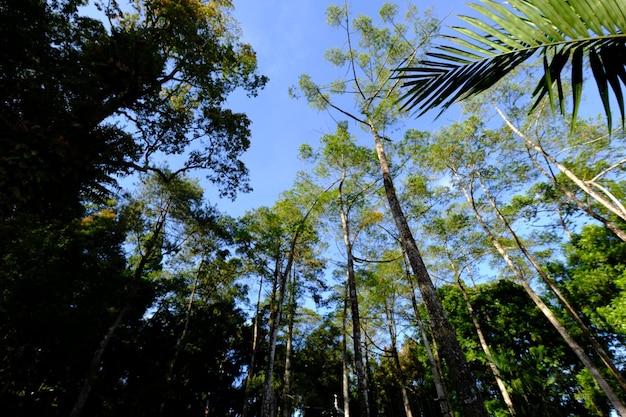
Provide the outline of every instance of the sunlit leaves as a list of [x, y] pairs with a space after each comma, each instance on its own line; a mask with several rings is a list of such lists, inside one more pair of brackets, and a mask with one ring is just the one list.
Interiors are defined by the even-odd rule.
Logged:
[[326, 23], [333, 27], [337, 27], [345, 24], [347, 14], [347, 10], [343, 7], [336, 5], [330, 5], [326, 10], [326, 14], [327, 18]]
[[383, 21], [384, 22], [393, 22], [394, 18], [397, 16], [399, 9], [397, 5], [395, 4], [388, 3], [384, 3], [380, 10], [379, 9], [379, 14]]
[[[344, 78], [316, 85], [307, 74], [300, 77], [299, 88], [311, 106], [316, 109], [323, 110], [333, 107], [352, 119], [360, 121], [368, 118], [380, 128], [394, 124], [403, 116], [398, 110], [399, 91], [397, 81], [392, 80], [392, 68], [397, 67], [400, 63], [415, 60], [416, 51], [426, 44], [438, 27], [438, 23], [428, 13], [424, 16], [418, 16], [415, 7], [408, 7], [405, 23], [398, 23], [399, 7], [386, 2], [380, 9], [378, 22], [371, 16], [360, 15], [350, 19], [347, 7], [331, 6], [327, 9], [327, 22], [330, 26], [347, 31], [348, 37], [347, 42], [340, 48], [332, 48], [326, 51], [325, 59], [333, 65], [346, 70]], [[342, 107], [340, 96], [351, 95], [354, 99], [354, 108]], [[292, 88], [291, 96], [297, 96]]]

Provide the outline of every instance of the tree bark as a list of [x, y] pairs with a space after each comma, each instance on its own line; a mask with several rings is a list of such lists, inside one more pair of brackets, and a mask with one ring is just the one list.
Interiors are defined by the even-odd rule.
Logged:
[[350, 227], [348, 219], [348, 215], [343, 200], [342, 188], [345, 177], [345, 169], [338, 187], [339, 196], [341, 220], [347, 259], [346, 273], [352, 321], [353, 333], [353, 344], [355, 367], [359, 389], [358, 390], [359, 415], [363, 417], [369, 417], [369, 405], [367, 376], [363, 364], [362, 341], [359, 308], [352, 247], [352, 243], [350, 237]]
[[425, 324], [422, 320], [415, 294], [415, 290], [413, 282], [406, 257], [406, 253], [404, 251], [404, 255], [406, 274], [408, 283], [411, 294], [411, 300], [414, 313], [420, 332], [422, 338], [422, 342], [427, 353], [430, 365], [436, 392], [437, 394], [437, 401], [441, 410], [443, 417], [452, 417], [451, 412], [452, 408], [449, 401], [449, 397], [443, 382], [438, 361], [434, 354], [425, 328]]
[[258, 344], [259, 322], [260, 306], [262, 289], [263, 281], [263, 277], [261, 277], [259, 285], [256, 307], [256, 312], [253, 325], [253, 342], [251, 359], [245, 383], [242, 417], [247, 417], [248, 413], [248, 400], [252, 376], [254, 375], [257, 353], [258, 355]]
[[166, 379], [166, 384], [168, 384], [168, 391], [163, 396], [160, 407], [160, 416], [164, 414], [165, 407], [169, 396], [169, 385], [173, 377], [175, 365], [182, 350], [183, 350], [191, 319], [192, 308], [201, 272], [202, 266], [204, 262], [204, 258], [202, 258], [197, 270], [186, 311], [185, 322], [183, 330], [177, 342], [174, 354], [170, 362]]
[[[547, 177], [550, 182], [554, 185], [566, 196], [580, 209], [596, 220], [600, 222], [623, 241], [626, 242], [626, 233], [613, 222], [609, 220], [592, 210], [590, 206], [579, 200], [574, 193], [565, 187], [560, 183], [541, 166], [538, 162], [531, 154], [529, 148], [527, 148], [529, 156], [534, 166]], [[566, 232], [571, 239], [571, 236], [569, 232], [566, 228]], [[563, 225], [564, 223], [562, 217], [561, 218]]]
[[292, 373], [291, 366], [291, 360], [293, 341], [293, 331], [296, 306], [295, 296], [296, 286], [295, 272], [292, 277], [292, 281], [289, 287], [288, 306], [288, 316], [287, 335], [285, 357], [285, 363], [283, 389], [282, 412], [283, 417], [291, 417], [293, 410], [293, 404], [291, 388]]
[[280, 254], [277, 254], [274, 275], [272, 296], [272, 300], [270, 308], [270, 337], [268, 349], [268, 362], [265, 374], [261, 412], [261, 417], [272, 417], [272, 412], [271, 407], [274, 399], [274, 395], [272, 386], [273, 374], [275, 362], [276, 348], [284, 300], [286, 279], [285, 274], [281, 273], [280, 260]]
[[[540, 145], [531, 140], [528, 136], [524, 134], [512, 124], [500, 109], [496, 105], [496, 110], [505, 122], [514, 133], [524, 140], [529, 147], [537, 151], [552, 163], [582, 190], [610, 211], [624, 220], [626, 220], [626, 209], [618, 202], [616, 198], [605, 189], [599, 186], [594, 182], [587, 182], [580, 179], [570, 170], [546, 152], [546, 150]], [[591, 187], [594, 185], [602, 190], [609, 198], [612, 202], [606, 199]]]
[[500, 371], [494, 362], [491, 350], [483, 333], [482, 328], [475, 313], [468, 294], [457, 272], [455, 267], [453, 267], [457, 283], [462, 293], [464, 298], [478, 337], [482, 349], [487, 359], [488, 363], [500, 392], [509, 412], [511, 416], [516, 416], [515, 408], [514, 408], [513, 403], [506, 386], [502, 378]]
[[266, 371], [261, 412], [261, 417], [272, 417], [273, 392], [272, 387], [273, 372], [275, 360], [276, 346], [282, 315], [282, 310], [283, 306], [287, 280], [291, 273], [296, 255], [296, 250], [302, 230], [302, 225], [306, 224], [321, 195], [321, 193], [313, 202], [299, 222], [295, 232], [291, 239], [287, 254], [287, 262], [282, 272], [280, 262], [281, 254], [277, 252], [274, 274], [274, 285], [278, 292], [278, 297], [275, 308], [271, 308], [275, 313], [270, 312], [270, 342], [268, 356], [268, 367]]
[[342, 383], [343, 405], [344, 417], [350, 417], [350, 403], [349, 378], [348, 359], [347, 340], [348, 336], [347, 331], [347, 313], [349, 301], [348, 294], [349, 292], [346, 284], [346, 292], [344, 298], [344, 302], [342, 322]]
[[457, 339], [456, 335], [449, 322], [424, 263], [401, 206], [398, 200], [386, 156], [381, 139], [371, 120], [369, 126], [374, 138], [375, 145], [381, 169], [386, 196], [411, 268], [415, 276], [434, 330], [434, 335], [439, 345], [449, 373], [449, 385], [456, 393], [461, 413], [465, 417], [487, 417], [488, 413], [478, 391], [475, 379], [471, 372]]
[[391, 353], [394, 365], [394, 375], [400, 388], [405, 414], [406, 417], [414, 417], [412, 412], [405, 381], [405, 376], [400, 361], [397, 349], [397, 345], [396, 326], [393, 309], [393, 306], [386, 306], [385, 309], [386, 318], [391, 344]]

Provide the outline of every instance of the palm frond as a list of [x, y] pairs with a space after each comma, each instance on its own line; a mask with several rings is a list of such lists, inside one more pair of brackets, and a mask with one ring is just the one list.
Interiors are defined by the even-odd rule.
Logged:
[[437, 46], [418, 66], [399, 68], [397, 78], [404, 79], [403, 109], [421, 114], [438, 107], [442, 112], [454, 103], [486, 90], [534, 55], [541, 55], [544, 62], [544, 73], [533, 93], [534, 107], [547, 95], [553, 108], [556, 102], [563, 113], [566, 99], [564, 93], [565, 67], [571, 67], [571, 92], [573, 123], [576, 118], [580, 105], [584, 68], [591, 68], [610, 128], [612, 124], [610, 92], [612, 92], [620, 111], [621, 119], [624, 124], [625, 109], [622, 85], [626, 85], [626, 0], [508, 0], [506, 4], [490, 0], [481, 0], [482, 4], [469, 4], [482, 18], [459, 16], [469, 27], [454, 27], [458, 35], [445, 37], [451, 44]]

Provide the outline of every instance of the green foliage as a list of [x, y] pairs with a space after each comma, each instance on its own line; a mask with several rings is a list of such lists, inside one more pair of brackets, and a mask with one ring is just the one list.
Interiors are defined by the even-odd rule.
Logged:
[[[608, 405], [605, 398], [599, 394], [594, 382], [589, 376], [585, 378], [585, 370], [542, 314], [537, 310], [521, 287], [508, 281], [504, 280], [479, 286], [469, 291], [471, 302], [492, 352], [496, 363], [510, 391], [515, 408], [520, 415], [537, 416], [565, 415], [572, 416], [586, 416], [607, 415]], [[482, 352], [461, 293], [458, 287], [446, 286], [440, 289], [442, 301], [475, 374], [478, 378], [491, 413], [497, 414], [505, 411], [504, 405], [497, 394], [493, 377], [486, 366], [487, 359]]]
[[[372, 17], [363, 15], [351, 18], [347, 5], [343, 7], [334, 5], [327, 7], [327, 23], [332, 27], [345, 30], [350, 38], [342, 48], [331, 48], [325, 52], [325, 59], [336, 67], [346, 69], [347, 78], [331, 81], [327, 84], [317, 84], [306, 74], [300, 76], [298, 87], [310, 105], [317, 110], [333, 108], [348, 117], [359, 122], [370, 121], [381, 131], [386, 127], [396, 123], [403, 117], [397, 104], [399, 98], [396, 81], [392, 80], [391, 68], [407, 62], [413, 62], [423, 46], [427, 45], [438, 28], [438, 22], [427, 13], [422, 16], [418, 16], [416, 7], [409, 6], [406, 15], [406, 23], [398, 23], [399, 7], [389, 3], [384, 3], [379, 11], [380, 25]], [[338, 97], [348, 94], [354, 97], [354, 109], [340, 106]]]
[[623, 341], [626, 335], [623, 318], [626, 313], [624, 309], [624, 292], [626, 248], [626, 244], [607, 229], [597, 225], [586, 225], [581, 233], [574, 236], [571, 242], [565, 246], [566, 263], [554, 263], [549, 266], [556, 277], [559, 285], [567, 291], [570, 300], [586, 319], [603, 334]]
[[398, 78], [404, 79], [407, 90], [403, 98], [407, 109], [416, 109], [420, 114], [437, 107], [445, 109], [454, 103], [485, 91], [534, 55], [540, 53], [544, 68], [543, 75], [533, 92], [535, 109], [546, 95], [553, 107], [555, 101], [559, 104], [561, 112], [565, 114], [565, 102], [563, 73], [566, 67], [571, 67], [572, 126], [574, 126], [581, 100], [585, 67], [591, 68], [606, 114], [609, 131], [612, 125], [609, 91], [613, 92], [623, 120], [625, 111], [622, 91], [624, 59], [623, 49], [626, 41], [626, 20], [621, 10], [624, 6], [620, 0], [605, 1], [592, 8], [587, 1], [563, 2], [559, 0], [528, 1], [524, 0], [509, 1], [506, 5], [489, 0], [483, 0], [482, 4], [469, 4], [482, 18], [460, 16], [471, 28], [455, 27], [459, 35], [446, 37], [457, 45], [440, 45], [427, 55], [432, 59], [423, 61], [417, 66], [402, 66]]
[[334, 409], [334, 396], [341, 392], [342, 353], [341, 344], [341, 330], [329, 320], [325, 320], [309, 332], [305, 337], [300, 348], [294, 353], [294, 367], [295, 371], [293, 391], [301, 408], [305, 410], [304, 416], [319, 416], [324, 415]]
[[228, 2], [171, 2], [156, 0], [134, 3], [135, 13], [123, 12], [114, 1], [103, 9], [111, 28], [96, 18], [82, 16], [83, 2], [70, 0], [50, 2], [29, 0], [5, 2], [1, 9], [3, 62], [0, 68], [0, 109], [2, 129], [0, 172], [0, 211], [4, 217], [19, 209], [50, 215], [71, 205], [76, 206], [80, 197], [106, 194], [115, 177], [138, 171], [158, 171], [165, 155], [185, 155], [176, 171], [206, 168], [209, 180], [221, 186], [220, 193], [233, 197], [238, 189], [247, 190], [246, 169], [238, 158], [249, 145], [249, 122], [246, 116], [223, 108], [229, 93], [240, 87], [253, 95], [267, 80], [256, 74], [255, 56], [249, 45], [239, 43], [232, 28]]
[[76, 394], [74, 388], [83, 376], [93, 351], [124, 301], [131, 281], [122, 248], [125, 235], [125, 226], [115, 206], [94, 207], [81, 219], [68, 224], [61, 221], [41, 223], [28, 217], [16, 217], [0, 226], [2, 254], [0, 273], [1, 292], [0, 313], [1, 353], [0, 380], [6, 388], [0, 400], [0, 407], [11, 415], [26, 416], [35, 414], [64, 415]]
[[[252, 48], [237, 41], [237, 30], [229, 16], [230, 2], [166, 1], [133, 2], [134, 12], [122, 11], [114, 1], [102, 7], [103, 19], [83, 16], [84, 1], [3, 1], [0, 7], [2, 62], [0, 66], [0, 204], [3, 261], [0, 276], [3, 347], [0, 375], [2, 388], [1, 408], [14, 415], [68, 415], [93, 353], [118, 315], [126, 311], [118, 337], [97, 368], [100, 383], [91, 393], [102, 401], [92, 401], [90, 415], [102, 415], [96, 404], [116, 410], [133, 407], [129, 388], [138, 379], [147, 382], [151, 379], [145, 369], [119, 367], [116, 362], [138, 357], [124, 354], [143, 343], [139, 330], [147, 307], [159, 308], [155, 300], [172, 290], [172, 265], [176, 256], [194, 257], [196, 253], [183, 249], [185, 237], [211, 234], [222, 245], [225, 229], [217, 226], [213, 211], [202, 206], [199, 186], [183, 178], [186, 171], [205, 169], [209, 179], [221, 187], [221, 194], [231, 196], [247, 189], [246, 170], [238, 157], [249, 147], [248, 118], [224, 108], [228, 95], [239, 87], [253, 96], [267, 79], [256, 74], [256, 60]], [[144, 195], [122, 207], [102, 206], [115, 187], [115, 179], [136, 172], [156, 174], [148, 179]], [[214, 386], [232, 387], [239, 374], [241, 362], [233, 361], [229, 385], [214, 381], [197, 390], [205, 395]], [[213, 266], [225, 276], [232, 267], [215, 255]], [[162, 349], [163, 357], [150, 366], [166, 363], [172, 350]], [[206, 340], [202, 348], [193, 341], [187, 346], [193, 351], [206, 351]], [[154, 338], [155, 346], [176, 345], [169, 340]], [[227, 330], [240, 331], [243, 322], [235, 320]], [[163, 169], [171, 155], [179, 165]], [[234, 294], [220, 290], [229, 303], [233, 304]], [[152, 408], [159, 402], [148, 396], [140, 408], [144, 409], [148, 397]], [[203, 251], [216, 250], [204, 240]], [[167, 215], [175, 220], [160, 228]], [[180, 333], [172, 325], [163, 332]], [[210, 319], [219, 310], [205, 310]], [[230, 367], [216, 364], [213, 369], [226, 369]], [[132, 237], [132, 243], [124, 245], [125, 238]], [[182, 307], [175, 321], [179, 326]], [[205, 405], [195, 404], [195, 413]], [[214, 338], [226, 341], [218, 332]], [[135, 249], [127, 260], [124, 254]]]

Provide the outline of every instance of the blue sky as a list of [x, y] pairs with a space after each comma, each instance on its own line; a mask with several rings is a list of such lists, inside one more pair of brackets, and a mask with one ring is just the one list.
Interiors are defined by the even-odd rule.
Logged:
[[[297, 84], [299, 76], [304, 73], [310, 74], [316, 82], [323, 83], [338, 78], [337, 70], [324, 60], [324, 51], [331, 47], [341, 46], [345, 39], [345, 33], [326, 24], [326, 10], [329, 5], [342, 3], [322, 0], [269, 0], [261, 2], [254, 0], [234, 0], [234, 17], [239, 21], [244, 41], [251, 44], [257, 53], [261, 73], [269, 77], [269, 82], [256, 98], [234, 96], [230, 103], [234, 110], [246, 113], [252, 121], [251, 147], [243, 158], [250, 171], [251, 184], [254, 191], [248, 194], [240, 194], [234, 203], [227, 199], [217, 199], [209, 186], [207, 192], [209, 199], [227, 214], [237, 216], [256, 207], [273, 205], [279, 194], [292, 186], [296, 173], [306, 167], [297, 157], [299, 146], [303, 143], [317, 144], [320, 136], [335, 130], [333, 119], [326, 113], [320, 113], [310, 108], [305, 100], [295, 100], [289, 97], [288, 88]], [[459, 24], [456, 14], [466, 14], [470, 11], [464, 0], [439, 1], [429, 0], [415, 2], [420, 12], [431, 7], [436, 18], [445, 18], [444, 25]], [[384, 1], [364, 1], [348, 3], [352, 15], [365, 14], [375, 17]], [[426, 116], [411, 126], [421, 129], [428, 129], [434, 121], [432, 117]], [[444, 114], [437, 122], [437, 126], [455, 116], [451, 113]]]

